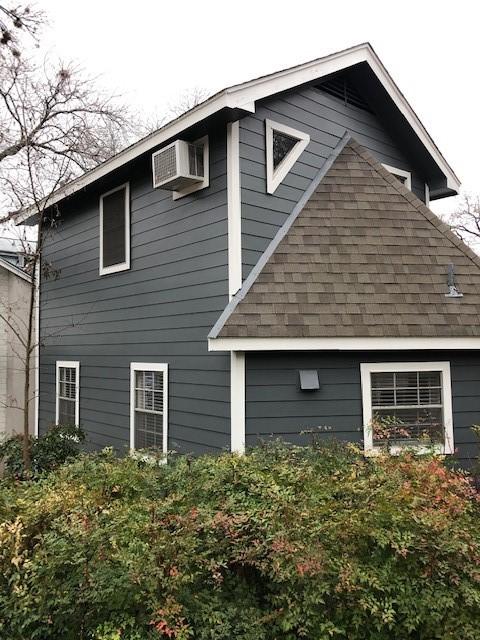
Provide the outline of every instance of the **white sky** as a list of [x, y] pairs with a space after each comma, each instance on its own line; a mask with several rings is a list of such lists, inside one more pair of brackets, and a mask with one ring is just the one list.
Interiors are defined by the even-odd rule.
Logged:
[[[478, 155], [480, 148], [480, 84], [478, 80], [480, 57], [479, 30], [480, 4], [473, 0], [407, 0], [393, 2], [386, 0], [288, 0], [243, 0], [239, 2], [204, 0], [151, 1], [97, 0], [37, 0], [48, 13], [51, 24], [41, 44], [66, 60], [74, 59], [91, 74], [100, 75], [103, 86], [123, 94], [123, 99], [148, 113], [161, 115], [184, 90], [196, 86], [213, 91], [366, 41], [370, 42], [461, 180], [466, 191], [480, 193], [480, 173]], [[431, 206], [438, 212], [445, 212], [456, 206], [453, 198]]]

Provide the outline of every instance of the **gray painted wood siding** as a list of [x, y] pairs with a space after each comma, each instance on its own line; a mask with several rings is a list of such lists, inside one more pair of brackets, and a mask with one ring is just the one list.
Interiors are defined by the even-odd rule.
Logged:
[[[388, 131], [388, 123], [382, 123], [375, 115], [343, 102], [313, 87], [308, 87], [269, 99], [257, 107], [256, 113], [243, 118], [240, 122], [240, 143], [242, 222], [242, 258], [244, 279], [304, 192], [307, 187], [346, 131], [350, 132], [357, 141], [373, 153], [382, 163], [412, 172], [412, 189], [423, 201], [425, 196], [425, 181], [412, 160], [405, 157], [401, 150], [401, 142], [393, 139]], [[266, 194], [265, 137], [265, 122], [267, 118], [310, 134], [310, 143], [274, 194]]]
[[[326, 436], [359, 443], [363, 440], [363, 428], [360, 362], [370, 362], [449, 361], [451, 366], [454, 437], [456, 456], [464, 466], [469, 466], [479, 453], [478, 440], [471, 429], [472, 425], [480, 423], [480, 352], [394, 352], [362, 354], [358, 353], [252, 353], [246, 355], [246, 446], [252, 446], [261, 439], [279, 437], [298, 444], [305, 444], [311, 437], [301, 431], [314, 430]], [[298, 369], [317, 369], [321, 388], [317, 391], [309, 392], [299, 390]]]
[[[108, 185], [70, 203], [57, 229], [48, 238], [45, 258], [61, 271], [59, 279], [42, 281], [41, 310], [41, 332], [46, 338], [41, 353], [40, 432], [55, 420], [55, 360], [80, 360], [80, 423], [88, 432], [89, 447], [97, 448], [111, 445], [121, 449], [129, 444], [130, 412], [130, 362], [167, 362], [169, 366], [169, 448], [185, 452], [215, 451], [228, 447], [230, 439], [229, 355], [208, 353], [206, 336], [228, 301], [226, 155], [226, 134], [223, 130], [210, 135], [210, 187], [174, 202], [170, 192], [152, 189], [150, 156], [115, 176], [110, 176]], [[101, 193], [130, 179], [131, 201], [131, 270], [99, 277], [99, 197]]]

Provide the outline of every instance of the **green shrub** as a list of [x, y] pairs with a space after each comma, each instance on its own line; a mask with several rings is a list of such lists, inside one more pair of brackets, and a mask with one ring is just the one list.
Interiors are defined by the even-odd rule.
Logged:
[[[34, 477], [42, 473], [51, 471], [67, 461], [78, 456], [80, 452], [80, 445], [85, 439], [84, 432], [78, 427], [66, 425], [54, 425], [44, 434], [38, 437], [30, 436], [31, 460], [31, 472]], [[24, 470], [22, 450], [23, 444], [23, 435], [14, 435], [0, 444], [0, 460], [3, 460], [6, 473], [16, 478], [23, 477]]]
[[466, 476], [446, 469], [440, 459], [409, 456], [365, 458], [349, 446], [297, 448], [275, 445], [254, 450], [246, 456], [206, 456], [193, 460], [180, 458], [160, 467], [129, 458], [116, 459], [110, 454], [84, 456], [35, 482], [5, 483], [0, 498], [0, 635], [11, 640], [40, 639], [144, 640], [148, 639], [243, 640], [352, 640], [419, 639], [470, 640], [480, 638], [480, 506]]

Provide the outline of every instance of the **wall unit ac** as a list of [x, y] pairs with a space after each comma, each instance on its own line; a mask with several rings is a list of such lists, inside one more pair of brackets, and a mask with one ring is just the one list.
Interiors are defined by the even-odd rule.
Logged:
[[173, 191], [179, 191], [186, 188], [203, 182], [205, 173], [204, 160], [204, 144], [198, 143], [192, 143], [181, 140], [177, 140], [171, 144], [156, 152], [152, 156], [153, 187], [165, 189]]

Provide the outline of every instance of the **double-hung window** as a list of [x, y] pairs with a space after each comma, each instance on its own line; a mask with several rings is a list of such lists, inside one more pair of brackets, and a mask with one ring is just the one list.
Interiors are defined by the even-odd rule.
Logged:
[[130, 201], [129, 184], [126, 183], [100, 196], [100, 259], [99, 272], [101, 276], [129, 269], [130, 265]]
[[65, 425], [79, 425], [79, 387], [80, 383], [79, 376], [79, 371], [80, 365], [78, 361], [57, 361], [56, 366], [56, 424]]
[[130, 429], [130, 444], [132, 449], [158, 449], [165, 453], [167, 452], [168, 442], [167, 426], [168, 422], [168, 365], [164, 363], [131, 363], [131, 406]]
[[451, 393], [450, 366], [448, 362], [413, 362], [409, 363], [361, 363], [361, 372], [365, 450], [375, 450], [386, 446], [393, 452], [397, 452], [403, 448], [432, 449], [441, 453], [453, 453], [453, 427]]

